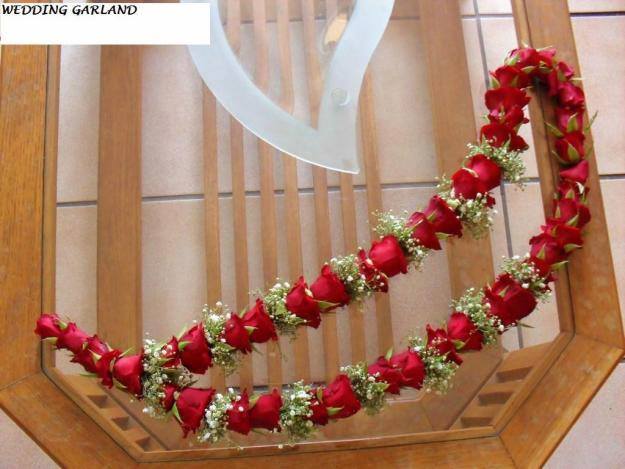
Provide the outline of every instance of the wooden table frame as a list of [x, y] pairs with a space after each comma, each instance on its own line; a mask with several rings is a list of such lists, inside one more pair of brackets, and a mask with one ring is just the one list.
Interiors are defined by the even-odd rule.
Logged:
[[[93, 464], [104, 467], [136, 467], [152, 460], [147, 449], [122, 444], [111, 437], [82, 409], [46, 373], [42, 365], [48, 359], [32, 331], [39, 312], [53, 306], [50, 282], [43, 282], [53, 267], [55, 246], [43, 245], [44, 233], [55, 226], [53, 216], [44, 210], [44, 201], [56, 198], [56, 187], [45, 174], [55, 170], [56, 134], [56, 115], [45, 111], [58, 105], [58, 75], [48, 71], [58, 69], [59, 49], [54, 47], [24, 46], [3, 48], [0, 69], [0, 259], [0, 349], [4, 353], [0, 376], [0, 407], [61, 466], [74, 467]], [[252, 464], [287, 466], [364, 465], [380, 464], [402, 466], [429, 465], [535, 467], [545, 462], [622, 357], [625, 345], [595, 156], [590, 156], [590, 204], [593, 218], [584, 250], [575, 253], [566, 273], [559, 279], [560, 335], [549, 347], [543, 348], [524, 386], [489, 425], [468, 429], [433, 432], [360, 442], [339, 441], [317, 447], [314, 443], [283, 452], [267, 446], [252, 454], [225, 454], [238, 457], [227, 462], [234, 468]], [[557, 47], [559, 55], [579, 70], [566, 0], [512, 0], [519, 41], [538, 47], [550, 45]], [[546, 100], [533, 100], [530, 110], [544, 202], [548, 205], [554, 186], [555, 167], [547, 156], [551, 143], [542, 117], [551, 118], [551, 110]], [[184, 450], [168, 464], [211, 467], [223, 467], [223, 460], [189, 462]], [[505, 360], [497, 372], [514, 372], [520, 367]], [[422, 1], [426, 8], [434, 6], [435, 0]]]

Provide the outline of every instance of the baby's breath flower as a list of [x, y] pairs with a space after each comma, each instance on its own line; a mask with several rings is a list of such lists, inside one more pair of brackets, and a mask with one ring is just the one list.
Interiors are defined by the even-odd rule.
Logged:
[[495, 344], [500, 333], [501, 322], [498, 317], [489, 314], [489, 307], [484, 301], [484, 291], [473, 288], [468, 288], [462, 296], [452, 302], [452, 308], [457, 312], [463, 313], [468, 316], [482, 334], [484, 345], [488, 345]]
[[388, 387], [388, 383], [381, 381], [377, 381], [375, 376], [369, 374], [366, 363], [362, 362], [355, 365], [345, 366], [341, 368], [341, 372], [345, 373], [349, 378], [353, 390], [361, 404], [367, 414], [372, 415], [379, 413], [384, 407], [386, 402], [385, 397], [385, 391]]
[[461, 196], [457, 196], [452, 186], [451, 182], [448, 178], [442, 177], [437, 187], [438, 194], [457, 215], [463, 223], [466, 228], [470, 231], [473, 237], [477, 239], [485, 236], [489, 231], [493, 223], [490, 207], [488, 206], [489, 194], [477, 194], [475, 199], [466, 199]]
[[233, 408], [232, 404], [239, 396], [230, 387], [224, 395], [220, 393], [216, 394], [210, 406], [206, 409], [203, 421], [198, 432], [197, 438], [201, 442], [208, 442], [215, 443], [221, 440], [227, 435], [228, 411]]
[[220, 302], [212, 308], [205, 305], [202, 312], [202, 318], [206, 339], [210, 348], [214, 363], [222, 368], [227, 376], [232, 374], [236, 369], [241, 358], [241, 354], [238, 350], [226, 343], [223, 336], [225, 325], [231, 314]]
[[294, 442], [303, 440], [308, 438], [315, 432], [315, 428], [310, 418], [312, 415], [311, 404], [312, 390], [311, 386], [305, 385], [302, 380], [291, 385], [291, 387], [282, 393], [282, 399], [283, 403], [280, 412], [280, 425], [283, 430], [287, 432], [290, 441]]
[[290, 312], [286, 307], [286, 297], [291, 289], [291, 285], [286, 282], [278, 282], [264, 295], [263, 300], [267, 313], [272, 320], [276, 328], [281, 335], [286, 335], [294, 338], [298, 327], [307, 323], [305, 320]]
[[519, 151], [510, 150], [508, 143], [500, 147], [494, 147], [489, 141], [483, 141], [478, 144], [472, 143], [468, 145], [469, 152], [466, 158], [470, 158], [478, 154], [483, 154], [495, 162], [502, 169], [502, 176], [505, 181], [513, 183], [522, 188], [524, 184], [525, 165], [522, 159]]
[[331, 269], [339, 278], [345, 287], [347, 294], [354, 300], [363, 300], [372, 294], [374, 290], [367, 282], [360, 273], [359, 260], [357, 256], [353, 254], [345, 256], [331, 259], [330, 265]]
[[378, 223], [374, 230], [380, 237], [392, 235], [397, 239], [410, 265], [414, 266], [419, 271], [425, 258], [428, 254], [430, 250], [418, 244], [413, 235], [414, 228], [408, 225], [407, 216], [396, 215], [391, 211], [377, 213]]
[[445, 356], [440, 354], [436, 348], [428, 346], [422, 337], [411, 337], [408, 341], [411, 348], [419, 355], [425, 366], [425, 377], [423, 385], [425, 391], [429, 393], [433, 391], [438, 394], [445, 394], [453, 387], [453, 378], [459, 366], [455, 363], [447, 360]]
[[536, 298], [543, 302], [548, 301], [551, 291], [548, 285], [548, 280], [540, 275], [537, 269], [529, 259], [529, 253], [523, 258], [516, 256], [504, 260], [502, 264], [502, 271], [510, 275], [525, 288], [531, 291]]

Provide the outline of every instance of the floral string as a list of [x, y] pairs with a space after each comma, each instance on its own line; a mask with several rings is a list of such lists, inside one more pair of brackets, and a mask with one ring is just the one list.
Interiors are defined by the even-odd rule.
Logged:
[[[504, 65], [491, 73], [491, 86], [485, 95], [488, 122], [480, 129], [479, 144], [470, 144], [464, 166], [448, 178], [443, 177], [425, 209], [404, 217], [388, 212], [379, 214], [376, 239], [368, 250], [330, 260], [310, 286], [302, 276], [294, 283], [280, 282], [258, 297], [253, 307], [239, 315], [230, 311], [221, 303], [204, 308], [201, 320], [185, 332], [163, 344], [147, 339], [141, 354], [127, 355], [53, 314], [43, 314], [37, 322], [36, 333], [72, 354], [72, 362], [78, 363], [108, 386], [116, 386], [145, 401], [147, 413], [155, 417], [175, 416], [184, 433], [196, 432], [200, 441], [217, 442], [233, 431], [244, 435], [255, 429], [286, 433], [291, 441], [303, 440], [331, 420], [347, 418], [363, 409], [373, 415], [383, 408], [388, 394], [399, 394], [402, 387], [447, 392], [456, 371], [462, 363], [461, 353], [495, 343], [499, 335], [517, 324], [548, 297], [555, 272], [565, 264], [570, 253], [583, 245], [582, 230], [591, 218], [586, 202], [589, 165], [585, 159], [584, 96], [569, 65], [555, 59], [555, 49], [522, 48], [509, 52]], [[318, 327], [325, 312], [363, 300], [375, 292], [388, 292], [388, 279], [413, 268], [419, 268], [430, 251], [441, 249], [440, 239], [462, 236], [465, 227], [475, 238], [486, 234], [491, 226], [494, 200], [490, 192], [505, 181], [521, 184], [525, 168], [519, 154], [528, 148], [518, 131], [527, 120], [523, 111], [530, 99], [525, 90], [533, 83], [546, 88], [556, 104], [556, 123], [547, 125], [555, 137], [555, 156], [562, 167], [552, 213], [538, 235], [531, 238], [528, 255], [506, 259], [494, 283], [481, 289], [471, 288], [452, 303], [452, 311], [444, 328], [426, 327], [427, 337], [409, 337], [407, 349], [378, 358], [372, 365], [361, 363], [342, 367], [339, 376], [323, 387], [297, 382], [285, 390], [252, 395], [229, 388], [223, 395], [210, 388], [194, 388], [194, 374], [204, 374], [213, 364], [233, 373], [241, 356], [253, 350], [253, 344], [278, 339], [278, 334], [295, 335], [300, 326]]]

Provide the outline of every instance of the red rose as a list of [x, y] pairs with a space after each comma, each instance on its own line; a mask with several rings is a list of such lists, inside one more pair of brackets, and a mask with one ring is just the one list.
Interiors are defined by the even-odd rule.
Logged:
[[583, 110], [572, 108], [564, 108], [559, 106], [555, 108], [556, 122], [557, 127], [563, 132], [569, 132], [583, 129]]
[[456, 352], [455, 346], [448, 336], [445, 330], [440, 328], [435, 330], [429, 324], [426, 327], [428, 338], [427, 346], [436, 350], [438, 354], [445, 357], [447, 361], [452, 361], [459, 365], [463, 362], [462, 358]]
[[232, 409], [227, 411], [227, 428], [232, 431], [246, 435], [249, 433], [252, 428], [249, 415], [249, 395], [244, 391], [240, 396], [240, 400], [232, 400]]
[[400, 273], [407, 273], [408, 265], [405, 255], [396, 237], [392, 235], [387, 235], [378, 241], [374, 241], [369, 251], [369, 257], [372, 261], [375, 267], [389, 277], [392, 277]]
[[336, 274], [332, 270], [329, 265], [324, 265], [319, 276], [310, 287], [314, 298], [317, 300], [335, 304], [338, 306], [345, 306], [351, 301], [350, 297], [347, 293], [344, 284]]
[[466, 167], [474, 172], [478, 178], [484, 185], [485, 191], [489, 191], [500, 185], [501, 177], [501, 169], [493, 160], [482, 154], [477, 154], [470, 158], [466, 163]]
[[318, 397], [311, 397], [310, 402], [310, 410], [312, 411], [312, 415], [308, 418], [316, 425], [325, 425], [329, 422], [329, 417], [327, 407], [316, 398]]
[[390, 362], [385, 357], [381, 356], [376, 362], [368, 367], [368, 373], [376, 377], [376, 381], [385, 381], [388, 385], [386, 392], [393, 394], [400, 394], [400, 387], [402, 380], [401, 370], [399, 368], [392, 366]]
[[263, 428], [269, 430], [279, 429], [280, 411], [282, 404], [282, 400], [280, 394], [276, 388], [269, 394], [265, 394], [260, 396], [249, 412], [249, 415], [252, 428]]
[[475, 199], [478, 193], [481, 194], [485, 193], [485, 186], [477, 177], [472, 171], [465, 168], [461, 168], [452, 175], [451, 180], [452, 187], [454, 191], [454, 195], [457, 197], [461, 197], [467, 200], [471, 199]]
[[165, 395], [162, 400], [162, 405], [165, 411], [170, 411], [175, 403], [176, 402], [175, 398], [175, 394], [178, 389], [174, 384], [169, 383], [164, 386], [163, 391]]
[[313, 299], [312, 295], [303, 277], [300, 277], [286, 297], [286, 306], [287, 310], [299, 317], [307, 321], [307, 325], [316, 329], [319, 325], [321, 320], [320, 315], [320, 308], [317, 302]]
[[111, 349], [95, 335], [87, 338], [86, 345], [78, 354], [75, 354], [71, 361], [80, 364], [87, 372], [96, 374], [100, 378], [103, 385], [111, 387], [113, 383], [112, 379], [111, 366], [112, 361], [121, 355], [121, 351], [115, 349]]
[[338, 412], [330, 416], [331, 419], [340, 419], [349, 417], [360, 410], [361, 405], [351, 386], [349, 378], [345, 374], [340, 374], [328, 385], [323, 389], [322, 396], [323, 403], [326, 407], [331, 408], [340, 409]]
[[[543, 260], [532, 256], [526, 261], [533, 265], [541, 277], [545, 278], [546, 282], [545, 283], [555, 280], [555, 276], [551, 273], [551, 264], [549, 264]], [[546, 287], [548, 289], [550, 288]]]
[[212, 357], [205, 335], [203, 324], [200, 323], [187, 331], [179, 340], [178, 346], [181, 350], [179, 354], [182, 365], [187, 368], [190, 372], [198, 374], [204, 374], [208, 368], [212, 363]]
[[555, 237], [548, 233], [543, 233], [535, 236], [530, 239], [530, 255], [535, 258], [541, 259], [550, 266], [567, 259], [567, 253]]
[[278, 339], [274, 323], [266, 312], [263, 301], [257, 298], [255, 306], [245, 313], [242, 319], [243, 325], [247, 327], [254, 327], [254, 329], [249, 336], [249, 341], [257, 343], [263, 343], [272, 340], [276, 340]]
[[491, 70], [490, 74], [496, 82], [497, 87], [503, 87], [526, 88], [529, 84], [529, 76], [518, 67], [509, 65], [503, 65], [495, 70], [493, 73]]
[[421, 389], [425, 376], [425, 367], [418, 353], [409, 348], [403, 352], [393, 355], [390, 360], [390, 364], [401, 371], [401, 377], [400, 386], [405, 387], [411, 387], [417, 389]]
[[450, 339], [455, 342], [460, 342], [464, 345], [457, 347], [462, 350], [482, 350], [483, 335], [476, 326], [466, 314], [455, 312], [449, 318], [447, 324], [447, 334]]
[[183, 432], [185, 438], [190, 431], [195, 432], [200, 426], [205, 413], [205, 409], [210, 403], [216, 391], [211, 388], [201, 388], [187, 387], [181, 391], [175, 403]]
[[531, 313], [536, 306], [537, 302], [533, 295], [529, 290], [522, 287], [513, 277], [508, 274], [501, 274], [491, 287], [485, 289], [486, 299], [490, 306], [490, 314], [498, 317], [505, 326], [514, 324]]
[[567, 253], [582, 246], [583, 244], [583, 240], [581, 234], [581, 229], [553, 220], [549, 220], [547, 225], [542, 227], [543, 231], [554, 237], [560, 245], [564, 248]]
[[556, 139], [555, 143], [555, 147], [559, 160], [564, 164], [573, 164], [578, 162], [585, 154], [584, 143], [585, 137], [582, 131], [574, 131], [569, 133], [565, 133], [563, 137]]
[[366, 283], [376, 291], [384, 292], [388, 292], [388, 276], [376, 268], [372, 260], [368, 258], [365, 249], [360, 249], [358, 254], [359, 260], [359, 271], [361, 275], [364, 275]]
[[587, 160], [582, 160], [574, 166], [570, 167], [559, 172], [560, 177], [567, 180], [578, 183], [583, 184], [587, 181], [589, 174], [589, 164]]
[[560, 105], [572, 108], [582, 108], [585, 102], [585, 98], [583, 90], [569, 81], [565, 81], [567, 82], [560, 83], [558, 87], [558, 98]]
[[557, 197], [561, 199], [569, 198], [578, 200], [585, 201], [587, 193], [589, 192], [589, 189], [570, 181], [564, 180], [559, 182], [557, 189]]
[[53, 338], [58, 338], [62, 334], [61, 323], [59, 317], [55, 314], [42, 314], [38, 319], [36, 324], [36, 328], [34, 332], [39, 335], [42, 339]]
[[573, 77], [574, 73], [573, 69], [565, 62], [558, 62], [548, 74], [546, 78], [548, 89], [548, 95], [552, 97], [558, 93], [559, 87], [561, 83], [567, 81]]
[[226, 322], [224, 328], [223, 336], [227, 344], [240, 351], [245, 354], [252, 351], [250, 340], [250, 335], [245, 327], [242, 319], [237, 314], [232, 314], [230, 318]]
[[510, 150], [521, 151], [527, 150], [528, 146], [524, 139], [517, 134], [513, 129], [499, 122], [492, 122], [483, 126], [480, 131], [480, 139], [483, 141], [488, 141], [493, 147], [503, 147], [507, 142]]
[[412, 236], [417, 243], [421, 246], [429, 249], [440, 250], [441, 248], [440, 242], [436, 233], [434, 225], [430, 223], [425, 214], [421, 212], [414, 212], [408, 220], [408, 226], [414, 227], [412, 234]]
[[530, 99], [524, 91], [520, 89], [512, 87], [500, 87], [502, 88], [490, 89], [485, 94], [485, 103], [488, 110], [491, 111], [489, 115], [496, 117], [500, 115], [500, 113], [505, 113], [515, 107], [522, 108], [529, 103]]
[[132, 355], [120, 358], [116, 360], [113, 366], [113, 376], [119, 383], [125, 387], [128, 392], [136, 396], [140, 396], [143, 394], [143, 390], [141, 380], [141, 376], [143, 372], [142, 355]]
[[588, 208], [579, 198], [565, 198], [554, 201], [554, 217], [551, 219], [561, 223], [565, 223], [582, 229], [590, 220], [591, 216]]
[[520, 125], [529, 122], [529, 119], [526, 118], [522, 108], [516, 106], [504, 112], [495, 113], [493, 110], [489, 115], [488, 118], [491, 123], [499, 123], [507, 127], [516, 131]]
[[179, 349], [179, 343], [177, 337], [172, 337], [169, 342], [164, 345], [162, 349], [162, 358], [168, 360], [162, 364], [162, 367], [175, 367], [179, 365], [181, 361], [179, 357], [180, 350]]
[[462, 225], [460, 220], [456, 213], [450, 208], [444, 200], [437, 195], [436, 195], [431, 198], [428, 206], [423, 212], [426, 216], [429, 222], [433, 225], [436, 232], [458, 237], [462, 237]]
[[70, 351], [74, 354], [77, 354], [82, 351], [89, 337], [87, 333], [78, 328], [75, 323], [69, 323], [65, 329], [63, 329], [57, 340], [56, 345], [58, 349], [65, 349]]

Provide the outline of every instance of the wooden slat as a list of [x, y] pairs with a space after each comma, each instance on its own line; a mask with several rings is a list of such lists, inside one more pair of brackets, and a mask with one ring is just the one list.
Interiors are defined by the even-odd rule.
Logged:
[[[48, 50], [46, 123], [44, 169], [43, 220], [42, 297], [42, 312], [56, 311], [56, 231], [57, 201], [57, 170], [58, 148], [59, 114], [60, 74], [61, 46], [49, 46]], [[42, 346], [43, 351], [42, 358], [43, 366], [54, 366], [55, 362], [54, 345], [45, 342]]]
[[[380, 178], [377, 135], [376, 130], [372, 83], [370, 73], [366, 73], [364, 80], [360, 100], [360, 119], [363, 156], [365, 171], [369, 225], [371, 229], [371, 238], [375, 239], [377, 235], [372, 230], [377, 224], [377, 218], [375, 213], [383, 210], [382, 193]], [[384, 355], [393, 344], [393, 338], [392, 321], [390, 309], [390, 298], [388, 294], [378, 293], [375, 297], [377, 329], [378, 337], [378, 353]]]
[[[476, 140], [476, 132], [471, 93], [460, 11], [458, 2], [450, 1], [423, 0], [419, 2], [420, 14], [420, 25], [426, 52], [435, 145], [440, 173], [449, 176], [461, 167], [467, 151], [466, 144]], [[476, 241], [467, 232], [462, 239], [448, 243], [445, 248], [448, 257], [451, 288], [452, 295], [457, 298], [467, 287], [486, 284], [491, 281], [494, 275], [492, 254], [489, 237]]]
[[[232, 178], [233, 233], [234, 242], [235, 280], [235, 298], [236, 302], [235, 309], [239, 311], [247, 307], [249, 303], [249, 282], [247, 236], [246, 195], [243, 138], [243, 126], [231, 116], [230, 121], [230, 151]], [[231, 47], [237, 52], [240, 48], [240, 0], [228, 0], [227, 17], [227, 33]], [[251, 355], [245, 355], [242, 360], [239, 368], [240, 386], [251, 391], [253, 387], [253, 372]]]
[[[277, 240], [276, 203], [274, 188], [274, 169], [273, 164], [274, 152], [271, 146], [260, 139], [257, 139], [259, 159], [260, 175], [261, 225], [264, 287], [269, 287], [276, 281], [278, 271]], [[269, 82], [269, 72], [268, 43], [266, 21], [266, 7], [265, 0], [253, 0], [253, 19], [255, 43], [255, 80], [258, 87], [266, 94]], [[281, 356], [278, 342], [271, 341], [267, 342], [267, 355], [268, 387], [280, 387], [282, 383], [282, 377]]]
[[97, 247], [97, 309], [98, 333], [108, 342], [121, 349], [132, 347], [140, 351], [142, 325], [141, 250], [141, 48], [128, 46], [102, 46], [101, 51], [100, 115], [99, 139]]
[[[575, 294], [572, 299], [575, 332], [621, 348], [625, 345], [612, 258], [597, 167], [596, 155], [592, 154], [586, 158], [591, 166], [587, 185], [591, 188], [588, 199], [588, 205], [593, 218], [587, 229], [588, 236], [583, 249], [574, 253], [570, 260], [568, 271], [571, 289]], [[555, 46], [558, 52], [558, 59], [566, 61], [577, 71], [582, 73], [576, 53], [573, 33], [566, 0], [555, 0], [551, 2], [542, 2], [534, 0], [514, 0], [514, 6], [519, 41], [525, 41], [536, 47]], [[549, 148], [553, 148], [553, 141], [539, 121], [533, 128], [535, 132], [534, 139], [545, 141], [546, 135], [549, 140]], [[553, 106], [546, 97], [540, 96], [545, 120], [553, 122]], [[572, 326], [570, 318], [561, 315], [563, 330], [569, 330]], [[537, 153], [538, 159], [552, 159], [543, 146], [541, 154]], [[592, 136], [588, 131], [586, 145], [592, 147]], [[588, 122], [587, 112], [584, 120]], [[604, 314], [596, 314], [599, 310]], [[549, 20], [544, 16], [549, 14]]]
[[0, 348], [9, 354], [0, 370], [0, 388], [37, 371], [39, 367], [38, 340], [32, 332], [41, 308], [42, 225], [43, 160], [45, 123], [47, 54], [45, 47], [23, 46], [4, 46], [0, 68], [0, 312]]
[[[284, 207], [285, 219], [290, 222], [285, 224], [289, 277], [295, 281], [303, 272], [302, 248], [299, 201], [297, 163], [294, 158], [282, 153], [284, 185]], [[289, 6], [288, 2], [276, 1], [277, 27], [277, 37], [279, 54], [281, 91], [280, 100], [280, 106], [289, 112], [293, 112], [294, 100], [294, 88], [293, 83], [290, 38]], [[308, 328], [301, 327], [293, 344], [294, 364], [296, 380], [302, 379], [306, 381], [310, 381], [310, 362], [308, 344]]]
[[[306, 63], [308, 83], [310, 116], [312, 124], [316, 125], [318, 117], [322, 79], [318, 55], [318, 47], [316, 35], [314, 0], [302, 0], [302, 9]], [[319, 265], [329, 260], [332, 254], [329, 220], [329, 206], [326, 169], [316, 166], [312, 166], [313, 178], [315, 217], [317, 249], [317, 256]], [[324, 350], [325, 374], [327, 380], [333, 379], [339, 371], [338, 341], [336, 312], [323, 313], [322, 323]]]

